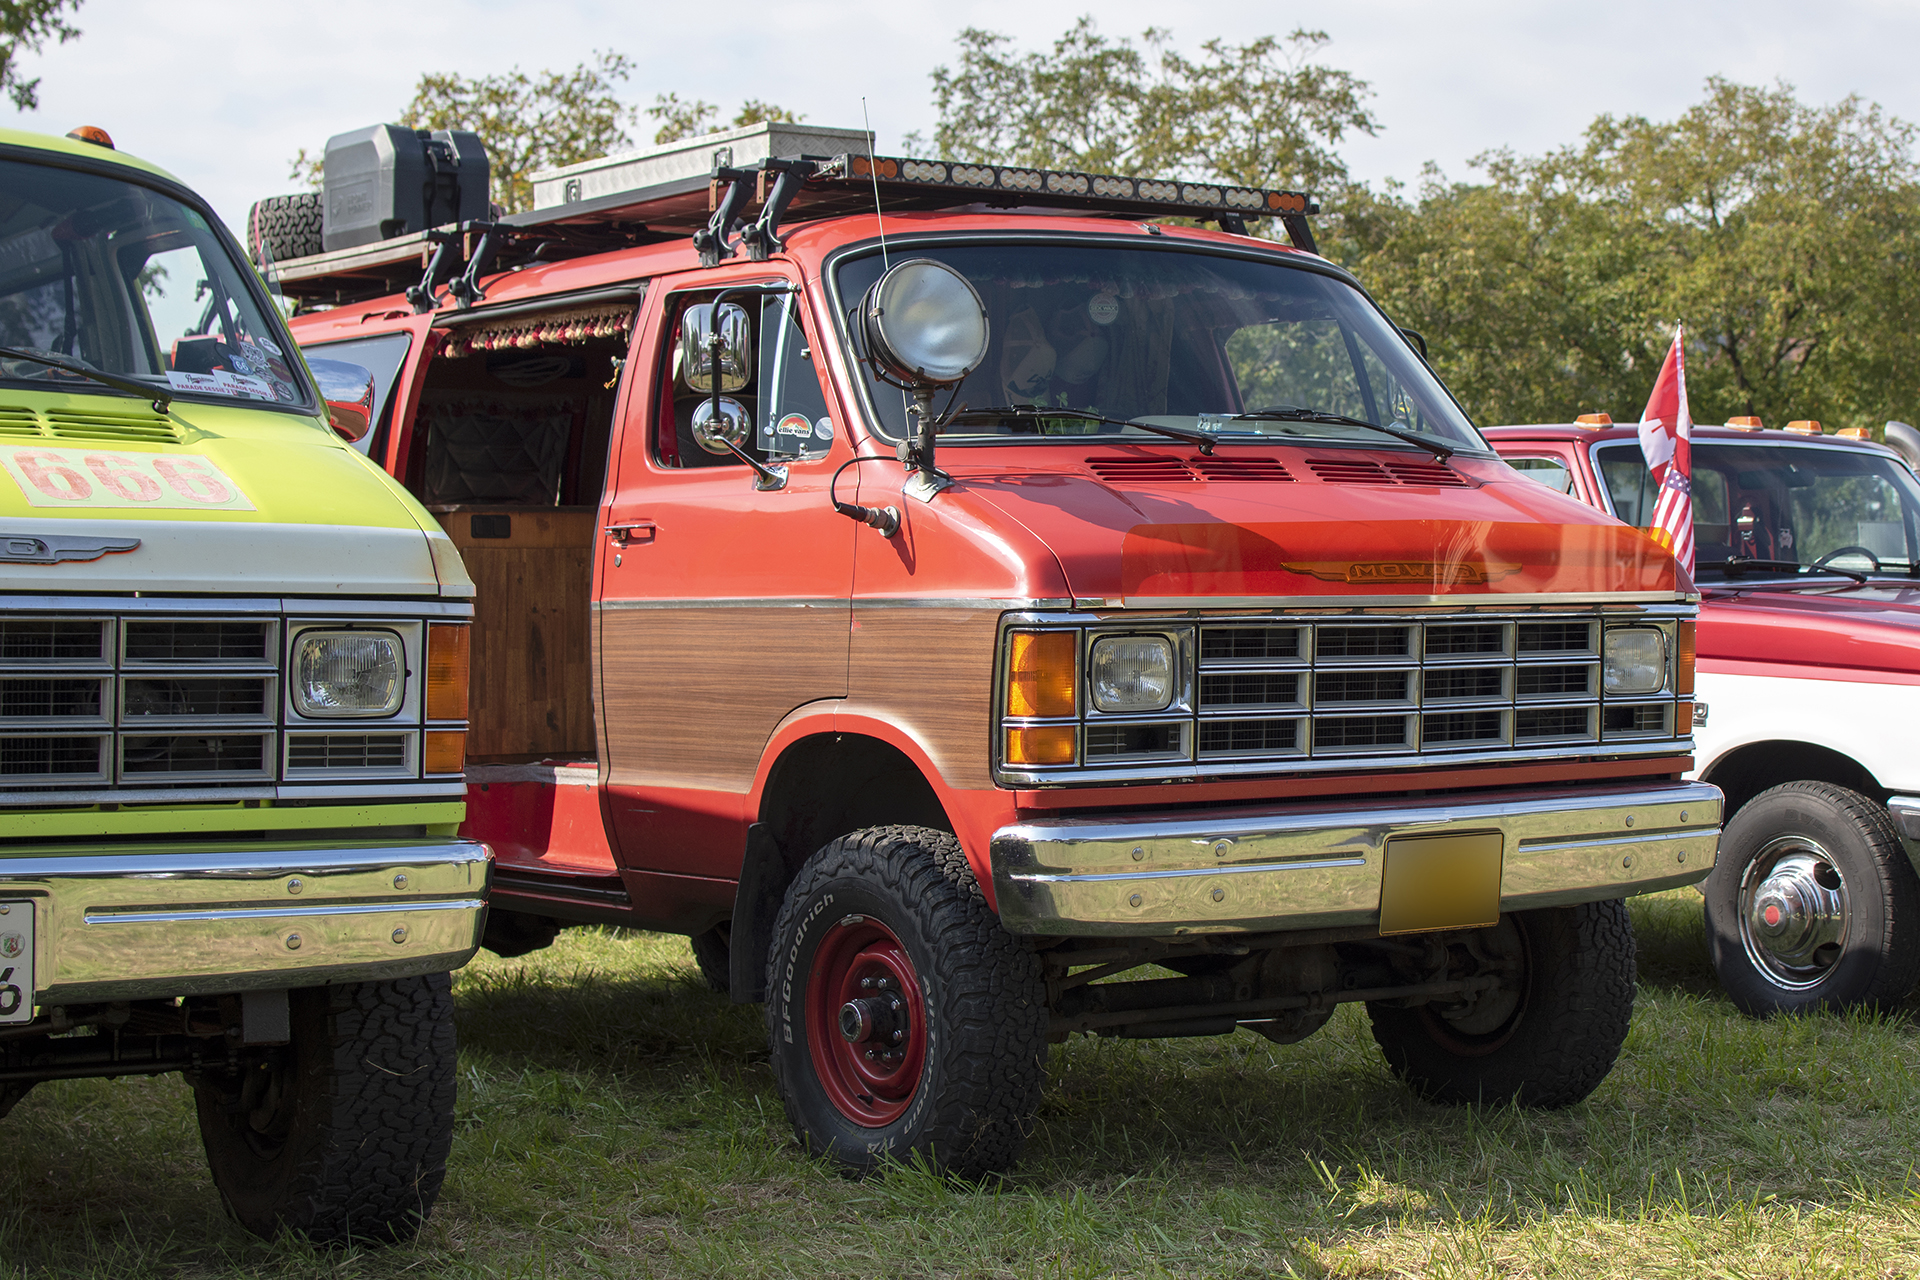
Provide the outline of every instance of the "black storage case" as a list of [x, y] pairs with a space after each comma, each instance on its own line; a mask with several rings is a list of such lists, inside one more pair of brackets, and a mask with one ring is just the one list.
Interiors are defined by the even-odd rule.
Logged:
[[454, 130], [426, 131], [383, 123], [334, 136], [326, 142], [323, 178], [323, 246], [328, 251], [358, 246], [461, 221], [488, 218], [490, 210], [490, 166], [484, 146], [476, 133]]

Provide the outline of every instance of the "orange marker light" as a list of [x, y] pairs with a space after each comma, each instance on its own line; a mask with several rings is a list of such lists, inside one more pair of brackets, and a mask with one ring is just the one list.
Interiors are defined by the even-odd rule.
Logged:
[[1031, 632], [1012, 632], [1010, 639], [1010, 658], [1005, 713], [1010, 716], [1066, 717], [1074, 715], [1076, 707], [1075, 689], [1077, 633], [1069, 631]]
[[1005, 762], [1009, 764], [1040, 765], [1072, 765], [1075, 759], [1078, 729], [1070, 724], [1006, 729]]
[[1837, 430], [1835, 434], [1839, 437], [1860, 440], [1871, 440], [1871, 433], [1868, 428], [1858, 427], [1847, 427]]
[[472, 629], [470, 625], [433, 623], [428, 625], [426, 716], [428, 720], [465, 720], [469, 714], [470, 641]]
[[466, 731], [430, 730], [423, 735], [423, 772], [430, 775], [458, 773], [463, 772]]
[[1729, 418], [1725, 425], [1730, 428], [1750, 430], [1759, 430], [1764, 428], [1761, 418], [1754, 416], [1738, 416]]
[[104, 129], [90, 125], [82, 125], [70, 131], [65, 135], [70, 139], [87, 142], [109, 149], [115, 149], [115, 145], [109, 134]]
[[1613, 425], [1609, 415], [1605, 411], [1578, 415], [1574, 420], [1576, 426], [1596, 429]]
[[1822, 434], [1822, 427], [1820, 422], [1812, 420], [1795, 420], [1786, 424], [1785, 430], [1801, 434], [1814, 435]]
[[1678, 625], [1675, 683], [1675, 694], [1681, 698], [1691, 698], [1695, 688], [1696, 644], [1696, 623], [1688, 621]]

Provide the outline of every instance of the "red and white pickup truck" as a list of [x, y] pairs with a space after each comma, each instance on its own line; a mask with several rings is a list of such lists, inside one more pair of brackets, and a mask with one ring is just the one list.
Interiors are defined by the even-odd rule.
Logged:
[[[1920, 978], [1920, 877], [1912, 860], [1920, 834], [1920, 757], [1912, 750], [1912, 728], [1920, 716], [1920, 484], [1897, 453], [1870, 442], [1821, 434], [1815, 422], [1769, 431], [1752, 418], [1694, 429], [1693, 488], [1700, 613], [1694, 727], [1699, 778], [1725, 791], [1728, 817], [1718, 863], [1702, 887], [1712, 960], [1734, 1003], [1754, 1014], [1899, 1002]], [[1522, 472], [1637, 526], [1648, 524], [1654, 495], [1633, 426], [1590, 422], [1488, 428], [1484, 434], [1497, 451]]]

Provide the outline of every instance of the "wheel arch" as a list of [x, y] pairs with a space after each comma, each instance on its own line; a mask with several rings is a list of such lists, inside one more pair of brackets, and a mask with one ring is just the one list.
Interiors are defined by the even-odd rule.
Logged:
[[1884, 804], [1891, 794], [1865, 765], [1845, 753], [1823, 745], [1797, 740], [1775, 740], [1748, 742], [1716, 758], [1700, 775], [1701, 780], [1721, 788], [1726, 796], [1724, 819], [1729, 819], [1751, 799], [1774, 786], [1793, 781], [1823, 781], [1846, 787]]

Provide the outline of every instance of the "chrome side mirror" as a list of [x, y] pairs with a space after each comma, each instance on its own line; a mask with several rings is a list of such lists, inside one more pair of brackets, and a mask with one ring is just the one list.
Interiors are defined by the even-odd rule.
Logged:
[[716, 455], [732, 455], [745, 448], [751, 429], [750, 418], [742, 403], [729, 397], [717, 397], [697, 403], [691, 418], [691, 434], [703, 450]]
[[719, 305], [717, 321], [713, 304], [697, 304], [686, 308], [681, 321], [680, 371], [687, 388], [697, 392], [710, 393], [716, 390], [713, 377], [714, 355], [709, 342], [717, 332], [719, 339], [719, 392], [734, 392], [745, 388], [752, 375], [752, 341], [750, 320], [746, 309], [736, 304], [723, 302]]
[[374, 410], [374, 375], [363, 366], [340, 360], [310, 358], [308, 364], [319, 386], [330, 423], [335, 431], [349, 442], [358, 442], [372, 430]]

